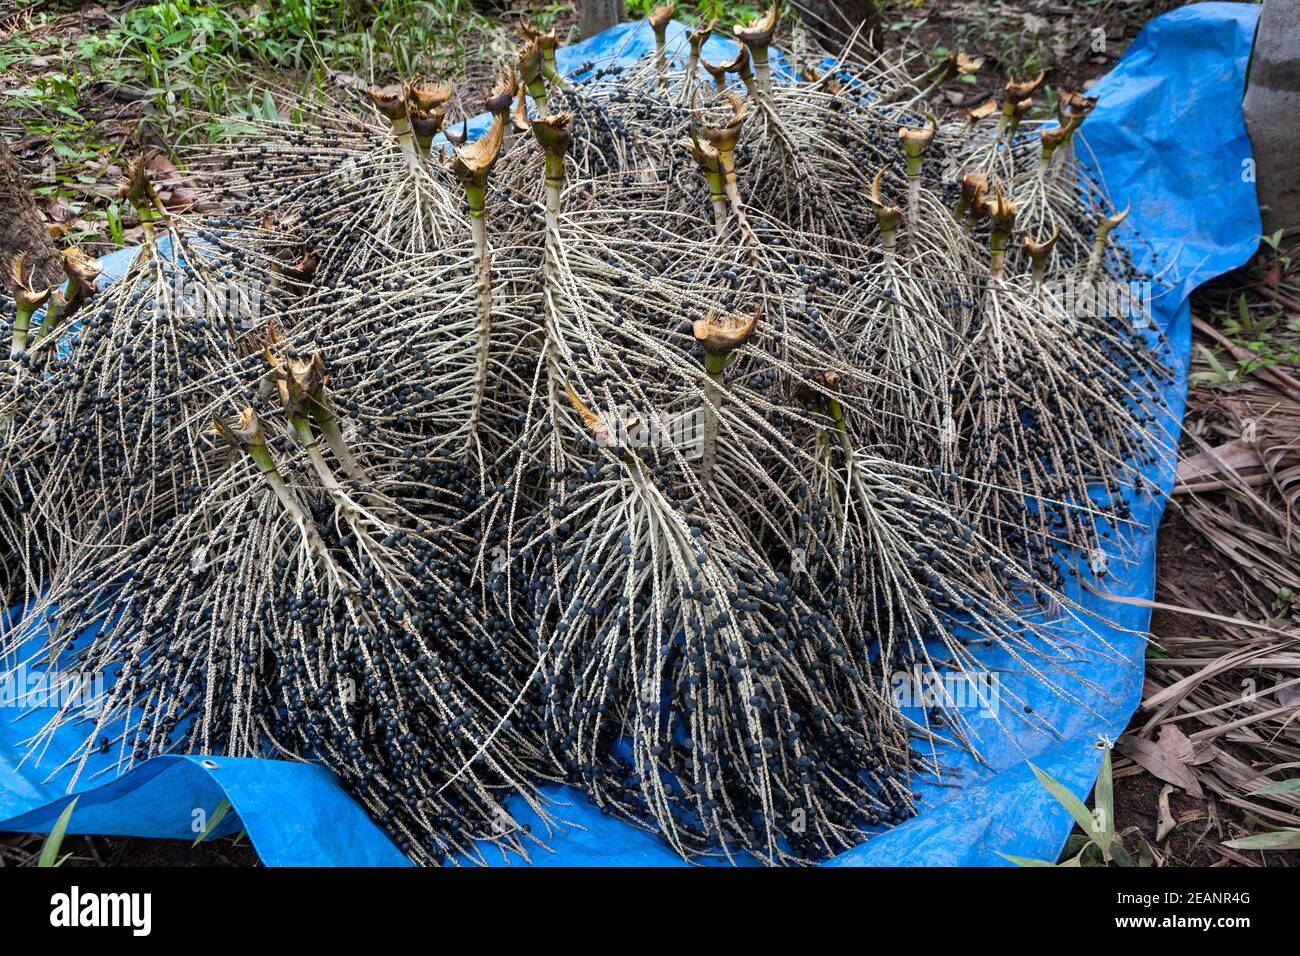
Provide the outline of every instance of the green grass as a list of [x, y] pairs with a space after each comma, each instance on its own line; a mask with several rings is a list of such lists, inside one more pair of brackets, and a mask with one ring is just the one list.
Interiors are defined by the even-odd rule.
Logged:
[[1002, 71], [1019, 79], [1031, 78], [1053, 64], [1054, 57], [1046, 41], [1048, 37], [1035, 34], [1025, 29], [1021, 23], [1006, 17], [991, 15], [976, 22], [964, 22], [956, 25], [957, 47], [964, 49], [975, 49], [987, 51], [995, 57]]
[[37, 865], [42, 868], [51, 868], [61, 866], [72, 854], [59, 855], [73, 811], [79, 798], [74, 797], [66, 806], [56, 821], [54, 826], [44, 841]]
[[[123, 166], [143, 142], [161, 142], [173, 149], [220, 138], [241, 118], [274, 116], [289, 104], [349, 95], [341, 86], [419, 77], [456, 78], [469, 64], [492, 64], [493, 25], [473, 9], [469, 0], [260, 0], [242, 5], [206, 0], [169, 0], [124, 10], [110, 2], [108, 26], [83, 36], [70, 35], [58, 25], [61, 12], [47, 5], [29, 5], [13, 33], [0, 44], [0, 72], [7, 79], [0, 103], [9, 125], [17, 124], [23, 134], [50, 144], [32, 187], [40, 200], [56, 200], [70, 221], [85, 220], [90, 228], [71, 231], [66, 238], [73, 243], [100, 235], [119, 245], [123, 240], [122, 211], [106, 194], [101, 170], [110, 165]], [[678, 17], [694, 24], [716, 15], [723, 29], [758, 16], [762, 4], [701, 0], [679, 5]], [[104, 108], [107, 90], [125, 90], [144, 98], [129, 114], [135, 125], [129, 141], [105, 119], [118, 111]], [[571, 5], [554, 0], [531, 7], [537, 26], [548, 30]], [[647, 15], [655, 4], [649, 0], [634, 0], [628, 5], [631, 16]], [[33, 57], [46, 59], [48, 67], [30, 68]]]
[[463, 0], [382, 2], [374, 13], [368, 0], [285, 0], [272, 4], [252, 4], [245, 15], [235, 15], [229, 5], [191, 0], [171, 0], [135, 8], [111, 17], [109, 29], [71, 42], [59, 37], [54, 14], [40, 11], [0, 49], [0, 69], [23, 81], [25, 64], [36, 54], [63, 65], [64, 72], [35, 77], [6, 94], [7, 106], [28, 113], [28, 130], [76, 140], [85, 119], [77, 107], [93, 88], [104, 84], [145, 90], [156, 108], [155, 120], [175, 143], [194, 140], [201, 131], [186, 127], [178, 116], [195, 108], [230, 115], [261, 115], [264, 100], [259, 89], [260, 83], [292, 84], [308, 95], [329, 85], [333, 75], [345, 73], [385, 81], [417, 75], [451, 76], [484, 54], [491, 26]]
[[[699, 0], [699, 2], [678, 2], [675, 18], [692, 25], [698, 25], [716, 17], [719, 29], [727, 33], [734, 24], [746, 22], [768, 9], [768, 4], [760, 2], [756, 4], [731, 2], [727, 0]], [[630, 18], [644, 18], [665, 0], [628, 0], [627, 8]]]
[[[106, 233], [121, 242], [120, 216], [106, 197], [89, 189], [99, 179], [93, 172], [111, 163], [122, 166], [140, 143], [157, 140], [173, 148], [221, 137], [229, 122], [196, 116], [195, 110], [227, 118], [264, 117], [276, 112], [276, 101], [310, 101], [343, 93], [335, 79], [388, 82], [419, 75], [438, 79], [458, 76], [469, 63], [490, 62], [491, 24], [472, 9], [469, 0], [285, 0], [250, 3], [237, 14], [233, 4], [195, 0], [170, 0], [118, 12], [109, 4], [109, 25], [92, 34], [70, 37], [59, 26], [59, 12], [42, 6], [32, 9], [0, 45], [0, 72], [7, 79], [0, 103], [9, 125], [18, 125], [22, 133], [50, 143], [50, 150], [32, 185], [39, 199], [57, 199], [71, 220], [86, 219], [94, 228], [67, 236], [75, 242], [89, 234]], [[139, 90], [151, 108], [142, 109], [130, 142], [123, 143], [120, 129], [107, 128], [93, 110], [105, 103], [105, 89]], [[42, 57], [50, 64], [42, 69], [29, 68], [32, 57]], [[294, 96], [270, 96], [270, 91], [288, 88]], [[555, 5], [538, 18], [553, 17], [563, 6]]]
[[1154, 861], [1154, 855], [1148, 843], [1137, 827], [1129, 827], [1121, 832], [1116, 832], [1111, 754], [1110, 742], [1098, 740], [1105, 750], [1094, 790], [1094, 807], [1090, 809], [1067, 788], [1030, 762], [1029, 766], [1038, 780], [1070, 814], [1078, 829], [1068, 837], [1060, 859], [1056, 862], [1014, 856], [998, 852], [999, 856], [1021, 867], [1150, 867]]

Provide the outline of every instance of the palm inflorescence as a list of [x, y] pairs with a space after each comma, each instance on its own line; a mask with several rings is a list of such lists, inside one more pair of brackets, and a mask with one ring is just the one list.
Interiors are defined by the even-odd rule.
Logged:
[[[559, 75], [555, 36], [527, 29], [519, 54], [484, 98], [476, 136], [449, 116], [452, 88], [427, 81], [372, 89], [363, 104], [299, 123], [259, 122], [242, 138], [208, 147], [189, 164], [216, 212], [176, 215], [159, 202], [143, 162], [132, 165], [122, 191], [146, 225], [145, 243], [123, 279], [101, 289], [92, 263], [71, 253], [66, 291], [30, 289], [20, 263], [2, 425], [5, 660], [113, 676], [92, 708], [57, 708], [31, 736], [34, 762], [56, 731], [84, 730], [84, 742], [57, 769], [116, 774], [155, 754], [181, 751], [310, 760], [326, 765], [417, 863], [480, 861], [491, 844], [528, 856], [565, 820], [541, 788], [565, 782], [608, 813], [658, 833], [682, 856], [809, 864], [916, 813], [915, 779], [946, 775], [945, 747], [976, 748], [972, 714], [944, 699], [902, 707], [890, 676], [916, 669], [977, 676], [991, 647], [1046, 692], [1074, 700], [1079, 636], [1097, 628], [1071, 583], [1106, 573], [1146, 467], [1169, 456], [1161, 341], [1129, 310], [1071, 308], [1059, 290], [1139, 281], [1117, 213], [1075, 158], [1091, 99], [1061, 91], [1056, 124], [1026, 120], [1039, 82], [1008, 83], [1004, 107], [940, 121], [923, 104], [937, 82], [978, 65], [956, 56], [916, 86], [886, 60], [769, 56], [776, 13], [744, 28], [731, 62], [709, 61], [704, 26], [666, 54], [669, 9], [651, 18], [661, 49], [632, 65], [589, 66], [576, 80]], [[1055, 730], [1016, 698], [997, 717], [1005, 733]], [[510, 800], [529, 804], [544, 826], [520, 826]]]

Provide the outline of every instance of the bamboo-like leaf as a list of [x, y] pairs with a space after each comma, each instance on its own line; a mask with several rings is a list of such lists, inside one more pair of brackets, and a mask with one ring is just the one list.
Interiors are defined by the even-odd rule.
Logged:
[[207, 825], [194, 841], [193, 846], [199, 845], [212, 833], [230, 811], [232, 806], [228, 798], [223, 798], [208, 819]]
[[1086, 845], [1091, 841], [1087, 835], [1075, 833], [1071, 833], [1067, 838], [1065, 845], [1062, 851], [1063, 856], [1069, 855], [1070, 856], [1076, 855], [1081, 852]]
[[1056, 864], [1046, 861], [1032, 858], [1028, 858], [1011, 855], [996, 851], [997, 855], [1020, 867], [1055, 867]]
[[1253, 796], [1266, 795], [1287, 794], [1300, 793], [1300, 778], [1294, 778], [1271, 784], [1251, 792]]
[[37, 866], [47, 868], [59, 866], [67, 858], [66, 854], [61, 860], [58, 854], [78, 798], [74, 797], [63, 810], [44, 842], [38, 861]]
[[1097, 837], [1100, 833], [1096, 820], [1083, 802], [1056, 780], [1031, 763], [1029, 765], [1039, 781], [1067, 810], [1078, 825], [1087, 833]]
[[1245, 837], [1225, 842], [1224, 847], [1236, 849], [1273, 850], [1300, 849], [1300, 829], [1289, 829], [1274, 832], [1255, 834]]
[[1139, 852], [1137, 860], [1137, 865], [1144, 868], [1154, 866], [1154, 852], [1150, 844], [1144, 836], [1139, 835], [1138, 839], [1139, 845]]
[[1093, 840], [1087, 844], [1079, 856], [1079, 865], [1089, 867], [1105, 867], [1109, 865], [1110, 861], [1109, 851]]
[[1116, 841], [1109, 844], [1109, 853], [1111, 857], [1119, 866], [1129, 868], [1136, 868], [1139, 864], [1119, 842]]
[[1094, 818], [1100, 813], [1102, 829], [1102, 846], [1112, 847], [1115, 843], [1114, 815], [1113, 810], [1113, 786], [1111, 762], [1111, 748], [1107, 744], [1104, 754], [1095, 789], [1095, 805]]

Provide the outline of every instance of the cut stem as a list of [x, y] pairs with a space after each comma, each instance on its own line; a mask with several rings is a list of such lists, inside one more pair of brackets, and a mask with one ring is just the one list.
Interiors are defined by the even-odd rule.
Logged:
[[732, 353], [751, 337], [757, 326], [760, 307], [756, 306], [753, 317], [743, 321], [717, 317], [711, 312], [706, 318], [693, 322], [693, 335], [705, 351], [705, 367], [707, 378], [704, 389], [703, 417], [704, 421], [702, 439], [700, 473], [705, 484], [711, 482], [717, 458], [717, 443], [720, 424], [720, 413], [723, 406], [725, 370]]
[[1102, 269], [1106, 252], [1108, 236], [1114, 229], [1122, 223], [1127, 216], [1131, 208], [1131, 204], [1122, 212], [1113, 216], [1104, 216], [1099, 220], [1094, 241], [1094, 245], [1085, 269], [1084, 278], [1084, 283], [1093, 283]]
[[724, 391], [724, 374], [727, 360], [725, 356], [706, 355], [705, 362], [706, 372], [708, 376], [704, 391], [704, 420], [702, 440], [701, 477], [705, 484], [711, 482], [717, 455], [717, 442], [720, 418], [719, 413], [722, 406]]
[[497, 114], [489, 131], [467, 148], [457, 147], [453, 167], [465, 190], [474, 246], [474, 269], [478, 298], [478, 318], [474, 389], [469, 420], [469, 439], [466, 452], [476, 442], [488, 376], [493, 306], [493, 293], [490, 249], [485, 217], [485, 200], [489, 173], [503, 144], [506, 122], [503, 114]]
[[753, 64], [756, 86], [759, 91], [770, 96], [773, 92], [769, 60], [769, 51], [767, 46], [755, 46], [750, 49], [751, 57]]

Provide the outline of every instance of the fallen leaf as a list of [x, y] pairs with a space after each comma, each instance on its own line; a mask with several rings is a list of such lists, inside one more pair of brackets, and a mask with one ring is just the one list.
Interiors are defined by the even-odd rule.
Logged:
[[1118, 745], [1120, 752], [1129, 757], [1157, 778], [1180, 788], [1192, 796], [1199, 798], [1203, 796], [1203, 790], [1185, 761], [1176, 754], [1171, 752], [1168, 744], [1134, 736], [1122, 737]]
[[1158, 797], [1158, 820], [1156, 834], [1157, 843], [1162, 843], [1175, 828], [1177, 824], [1170, 810], [1170, 796], [1173, 791], [1173, 785], [1166, 784], [1161, 790]]
[[166, 154], [160, 151], [155, 151], [150, 157], [146, 164], [146, 168], [151, 175], [151, 180], [156, 184], [162, 185], [167, 183], [175, 176], [179, 175], [178, 170]]
[[168, 208], [177, 211], [185, 211], [194, 206], [198, 196], [197, 190], [188, 186], [179, 186], [171, 192], [171, 197], [167, 204]]
[[1026, 12], [1022, 18], [1026, 29], [1035, 34], [1040, 33], [1049, 27], [1048, 21], [1044, 18], [1032, 13]]
[[1159, 742], [1185, 762], [1197, 766], [1204, 764], [1214, 759], [1218, 753], [1217, 748], [1208, 743], [1194, 744], [1176, 724], [1165, 724], [1159, 733]]
[[176, 211], [183, 211], [193, 206], [197, 195], [197, 190], [163, 152], [157, 152], [148, 160], [147, 167], [152, 181], [160, 199], [167, 208]]
[[365, 87], [367, 85], [364, 80], [352, 73], [330, 71], [331, 78], [336, 85], [344, 89], [357, 89]]
[[1257, 446], [1235, 438], [1209, 451], [1204, 451], [1186, 458], [1178, 463], [1176, 474], [1179, 481], [1187, 483], [1214, 478], [1225, 467], [1238, 471], [1259, 466], [1261, 462]]

